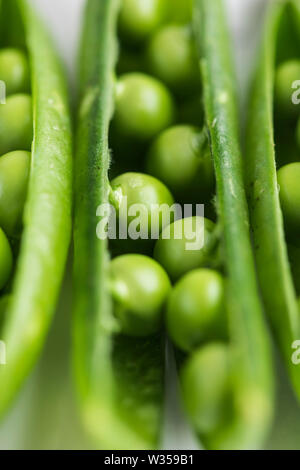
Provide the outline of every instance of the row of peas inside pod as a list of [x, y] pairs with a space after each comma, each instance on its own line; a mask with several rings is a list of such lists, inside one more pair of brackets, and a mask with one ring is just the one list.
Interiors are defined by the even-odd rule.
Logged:
[[0, 106], [0, 290], [1, 294], [0, 307], [0, 333], [4, 318], [4, 314], [9, 301], [9, 296], [14, 265], [14, 261], [17, 256], [22, 227], [23, 213], [29, 179], [31, 160], [31, 146], [33, 138], [33, 128], [32, 101], [30, 87], [30, 77], [28, 59], [25, 51], [13, 48], [3, 48], [0, 52], [0, 72], [1, 88], [5, 93], [5, 99]]
[[[151, 1], [144, 9], [144, 3], [138, 0], [123, 0], [119, 22], [120, 49], [117, 70], [115, 108], [110, 135], [112, 153], [110, 201], [116, 212], [119, 224], [127, 227], [134, 219], [129, 210], [135, 204], [140, 204], [148, 210], [139, 218], [141, 227], [146, 227], [140, 238], [133, 240], [109, 240], [113, 257], [111, 264], [111, 291], [120, 334], [136, 337], [147, 337], [161, 331], [165, 325], [168, 334], [184, 361], [182, 372], [183, 390], [189, 410], [197, 428], [204, 433], [210, 433], [224, 421], [227, 408], [230, 385], [230, 365], [227, 341], [226, 294], [226, 280], [224, 276], [215, 207], [215, 180], [213, 163], [204, 126], [200, 73], [191, 21], [191, 2]], [[175, 202], [181, 204], [205, 204], [205, 218], [196, 214], [178, 220], [172, 219], [173, 213], [170, 209]], [[169, 207], [169, 221], [165, 226], [162, 207]], [[188, 245], [198, 239], [204, 242], [194, 250]], [[150, 239], [153, 232], [160, 234], [157, 240]], [[219, 394], [214, 401], [210, 399], [217, 389]], [[223, 371], [216, 375], [213, 370]]]
[[300, 60], [296, 58], [280, 61], [277, 65], [275, 80], [275, 106], [274, 113], [276, 154], [277, 158], [277, 174], [281, 207], [283, 214], [290, 258], [297, 294], [300, 295], [300, 274], [299, 270], [300, 252], [299, 238], [300, 234], [300, 164], [299, 160], [300, 150], [300, 107], [299, 100]]

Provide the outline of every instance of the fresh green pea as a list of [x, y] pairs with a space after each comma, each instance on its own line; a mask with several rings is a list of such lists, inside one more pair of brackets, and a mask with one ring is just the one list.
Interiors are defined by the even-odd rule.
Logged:
[[175, 24], [168, 25], [157, 31], [151, 39], [148, 46], [146, 55], [149, 72], [161, 80], [176, 93], [182, 96], [190, 95], [199, 87], [200, 81], [200, 71], [198, 63], [195, 45], [190, 27]]
[[199, 217], [191, 217], [178, 220], [167, 227], [162, 232], [160, 238], [156, 243], [154, 251], [154, 257], [164, 268], [172, 280], [175, 281], [188, 272], [194, 269], [204, 267], [210, 264], [212, 260], [212, 253], [217, 241], [213, 233], [215, 227], [214, 223], [207, 219]]
[[186, 274], [175, 286], [171, 293], [168, 301], [166, 322], [168, 332], [175, 345], [180, 349], [187, 352], [191, 351], [197, 347], [202, 343], [211, 340], [220, 339], [226, 335], [226, 319], [224, 295], [225, 285], [224, 280], [218, 272], [207, 269], [198, 269]]
[[159, 81], [149, 76], [139, 73], [130, 73], [122, 76], [117, 83], [116, 104], [114, 120], [115, 126], [119, 134], [142, 141], [148, 140], [153, 138], [160, 132], [173, 123], [174, 117], [174, 104], [173, 99], [167, 88]]
[[221, 343], [211, 343], [195, 351], [188, 359], [181, 372], [181, 379], [183, 398], [189, 416], [196, 429], [199, 434], [208, 436], [216, 431], [225, 423], [231, 407], [230, 392], [230, 355], [228, 345]]
[[[151, 235], [151, 231], [158, 235], [165, 226], [169, 224], [172, 219], [173, 215], [170, 209], [174, 202], [173, 196], [165, 185], [155, 178], [151, 176], [140, 173], [126, 173], [114, 179], [111, 183], [111, 190], [110, 201], [115, 208], [119, 217], [119, 221], [124, 227], [129, 228], [130, 224], [138, 217], [139, 219], [134, 227], [141, 234], [141, 238], [147, 239]], [[131, 213], [132, 209], [136, 209], [136, 213]], [[135, 205], [139, 206], [133, 207]]]
[[182, 125], [172, 127], [160, 134], [153, 144], [148, 155], [147, 166], [148, 172], [162, 181], [168, 186], [177, 199], [184, 200], [186, 202], [195, 200], [200, 201], [202, 196], [206, 201], [211, 196], [214, 186], [214, 171], [213, 164], [206, 136], [197, 127]]
[[7, 238], [5, 234], [0, 227], [0, 289], [4, 288], [8, 281], [12, 272], [13, 264], [13, 257], [11, 248]]
[[9, 97], [8, 98], [5, 105], [0, 106], [0, 155], [16, 150], [30, 150], [33, 138], [32, 100], [30, 96], [25, 94], [17, 94]]
[[22, 224], [22, 217], [27, 191], [30, 170], [31, 156], [30, 152], [20, 151], [16, 151], [6, 154], [0, 158], [0, 225], [9, 236], [15, 236], [19, 234]]
[[30, 87], [29, 66], [27, 58], [23, 51], [16, 49], [10, 48], [0, 50], [0, 80], [4, 81], [6, 85], [6, 94], [9, 95], [19, 93], [25, 93], [29, 91]]
[[152, 335], [161, 329], [162, 322], [162, 314], [171, 286], [168, 276], [159, 264], [152, 259], [142, 255], [124, 255], [114, 259], [111, 263], [111, 285], [112, 295], [114, 302], [114, 312], [121, 325], [121, 332], [127, 335], [141, 337]]
[[280, 198], [281, 206], [286, 224], [287, 224], [288, 229], [293, 230], [300, 231], [300, 187], [299, 183], [300, 179], [300, 163], [296, 162], [284, 166], [277, 172], [278, 182], [280, 189]]
[[166, 0], [122, 0], [122, 6], [119, 17], [119, 27], [122, 37], [131, 43], [138, 44], [143, 41], [164, 21], [167, 8]]
[[295, 105], [292, 101], [292, 95], [295, 90], [292, 87], [293, 83], [298, 80], [300, 80], [300, 60], [291, 60], [281, 63], [276, 71], [275, 84], [275, 102], [279, 113], [281, 113], [284, 117], [287, 116], [296, 117], [299, 113], [299, 105]]

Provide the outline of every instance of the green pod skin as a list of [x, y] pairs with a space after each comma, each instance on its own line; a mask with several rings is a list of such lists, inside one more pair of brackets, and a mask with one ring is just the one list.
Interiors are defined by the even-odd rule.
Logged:
[[121, 36], [129, 43], [139, 45], [141, 41], [145, 41], [165, 19], [167, 8], [167, 4], [168, 0], [122, 0], [122, 4], [119, 17], [119, 28]]
[[288, 60], [279, 65], [276, 71], [275, 82], [275, 106], [277, 115], [279, 119], [285, 118], [290, 119], [297, 118], [299, 114], [299, 105], [295, 105], [292, 101], [292, 95], [295, 90], [293, 87], [294, 82], [300, 80], [300, 60]]
[[[71, 231], [71, 199], [72, 166], [71, 123], [67, 93], [66, 79], [52, 42], [42, 23], [27, 0], [0, 1], [0, 18], [5, 20], [0, 22], [0, 47], [27, 47], [29, 60], [33, 94], [32, 99], [34, 137], [32, 151], [32, 161], [28, 193], [25, 204], [23, 232], [21, 238], [15, 272], [12, 282], [11, 298], [1, 333], [1, 339], [5, 342], [9, 361], [9, 367], [0, 367], [0, 418], [4, 416], [40, 355], [53, 317], [64, 272], [67, 257]], [[1, 113], [6, 113], [7, 104], [1, 107]], [[26, 147], [16, 149], [25, 151]]]
[[28, 60], [24, 52], [21, 50], [11, 48], [7, 48], [0, 51], [0, 80], [5, 81], [6, 89], [6, 94], [7, 96], [12, 94], [27, 93], [29, 92], [30, 86], [29, 67]]
[[7, 238], [5, 234], [1, 228], [0, 231], [0, 291], [4, 288], [8, 281], [12, 273], [13, 263], [13, 257], [11, 248]]
[[158, 136], [152, 145], [149, 152], [146, 166], [149, 173], [165, 183], [177, 199], [186, 203], [189, 201], [200, 201], [204, 202], [211, 198], [214, 187], [214, 169], [207, 138], [199, 128], [185, 125], [171, 127]]
[[[296, 294], [289, 262], [283, 218], [280, 201], [280, 192], [282, 196], [283, 208], [285, 210], [287, 192], [294, 193], [295, 187], [291, 179], [292, 185], [279, 184], [276, 169], [276, 148], [274, 144], [275, 136], [273, 109], [274, 96], [273, 91], [276, 65], [292, 57], [299, 59], [299, 43], [293, 39], [299, 36], [300, 9], [298, 1], [288, 1], [283, 3], [275, 2], [270, 6], [264, 31], [258, 66], [255, 74], [249, 108], [249, 114], [247, 130], [247, 145], [245, 173], [250, 206], [250, 212], [258, 276], [264, 305], [277, 343], [282, 355], [296, 395], [300, 400], [300, 378], [299, 367], [293, 364], [291, 360], [291, 346], [300, 336], [300, 322]], [[285, 169], [280, 176], [283, 181], [285, 174]], [[288, 203], [289, 210], [293, 207]]]
[[114, 303], [114, 312], [120, 324], [121, 330], [123, 334], [135, 337], [147, 337], [159, 332], [162, 326], [162, 316], [164, 307], [169, 293], [171, 289], [171, 284], [167, 275], [160, 265], [152, 259], [141, 255], [124, 255], [114, 259], [111, 263], [110, 271], [111, 281], [111, 290]]
[[197, 433], [204, 442], [209, 441], [210, 437], [222, 427], [228, 418], [232, 409], [231, 382], [231, 357], [228, 345], [224, 343], [213, 342], [194, 351], [184, 364], [181, 371], [181, 378], [183, 398], [190, 419]]
[[21, 234], [23, 211], [26, 199], [30, 172], [31, 158], [30, 152], [17, 151], [6, 154], [0, 158], [0, 225], [10, 237], [15, 237]]
[[283, 166], [277, 173], [277, 177], [280, 190], [279, 194], [280, 198], [281, 207], [286, 225], [287, 231], [296, 236], [300, 234], [300, 189], [299, 185], [300, 171], [300, 163], [296, 162]]
[[214, 234], [215, 227], [214, 223], [207, 219], [198, 216], [178, 220], [163, 230], [159, 239], [156, 243], [154, 250], [154, 257], [164, 268], [172, 280], [176, 281], [182, 276], [192, 270], [197, 268], [209, 266], [214, 263], [213, 252], [216, 246], [216, 237]]
[[271, 349], [258, 289], [255, 266], [251, 243], [247, 203], [243, 179], [242, 158], [239, 141], [239, 117], [237, 111], [236, 88], [233, 63], [230, 48], [230, 42], [222, 0], [195, 0], [195, 21], [194, 28], [199, 48], [204, 96], [205, 116], [215, 168], [219, 219], [218, 224], [222, 238], [222, 251], [225, 267], [227, 283], [226, 288], [226, 303], [229, 319], [229, 337], [232, 356], [233, 378], [231, 388], [234, 405], [227, 421], [221, 429], [209, 436], [207, 447], [214, 449], [253, 449], [262, 446], [268, 433], [272, 418], [274, 402], [274, 387]]
[[110, 193], [108, 173], [110, 167], [109, 134], [111, 119], [113, 114], [115, 93], [113, 80], [117, 58], [117, 29], [119, 0], [88, 0], [86, 6], [80, 59], [80, 106], [78, 111], [76, 156], [74, 258], [74, 293], [73, 360], [81, 413], [86, 431], [94, 439], [96, 448], [109, 449], [154, 449], [159, 447], [163, 412], [164, 392], [164, 359], [165, 349], [161, 334], [145, 338], [134, 338], [118, 334], [119, 326], [114, 315], [109, 279], [110, 259], [107, 240], [100, 240], [94, 235], [98, 220], [96, 215], [99, 204], [108, 204]]
[[153, 138], [160, 132], [172, 124], [174, 120], [175, 111], [173, 99], [168, 89], [159, 81], [147, 75], [139, 73], [132, 73], [121, 76], [116, 84], [116, 99], [114, 119], [114, 125], [117, 133], [122, 136], [143, 141], [147, 141]]
[[[126, 230], [130, 228], [130, 224], [134, 222], [135, 218], [140, 217], [137, 225], [132, 227], [138, 231], [142, 239], [148, 239], [153, 232], [158, 235], [164, 227], [170, 223], [173, 219], [174, 215], [171, 209], [174, 203], [173, 196], [165, 185], [155, 178], [151, 176], [139, 173], [126, 173], [114, 179], [111, 183], [110, 201], [115, 208], [120, 222]], [[132, 216], [130, 211], [134, 209], [134, 205], [138, 205], [136, 208], [137, 212]]]
[[33, 128], [32, 105], [32, 101], [30, 96], [25, 94], [16, 94], [18, 95], [13, 95], [7, 98], [6, 103], [0, 107], [0, 155], [16, 150], [31, 150], [31, 146], [33, 138]]
[[173, 342], [177, 347], [185, 352], [190, 352], [205, 342], [214, 340], [223, 339], [226, 335], [226, 323], [227, 321], [225, 309], [225, 290], [224, 281], [221, 275], [216, 271], [205, 269], [193, 270], [187, 274], [176, 284], [171, 293], [168, 302], [166, 316], [166, 323], [168, 333]]
[[157, 31], [150, 40], [147, 48], [146, 57], [146, 62], [149, 73], [155, 76], [167, 85], [173, 92], [182, 97], [195, 93], [200, 87], [200, 73], [194, 39], [191, 27], [174, 24], [165, 26]]

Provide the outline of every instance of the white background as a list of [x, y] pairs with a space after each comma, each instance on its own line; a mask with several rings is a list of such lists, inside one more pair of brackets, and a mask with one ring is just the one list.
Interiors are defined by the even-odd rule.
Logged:
[[[71, 292], [70, 279], [66, 279], [57, 317], [43, 357], [25, 387], [10, 414], [0, 428], [0, 449], [23, 448], [88, 448], [89, 444], [84, 435], [77, 416], [74, 401], [72, 381], [70, 375], [69, 341]], [[245, 111], [245, 93], [253, 62], [262, 19], [265, 0], [227, 0], [228, 16], [234, 40], [234, 51], [239, 81], [242, 112]], [[82, 8], [85, 0], [32, 0], [40, 12], [52, 33], [58, 48], [68, 70], [70, 84], [74, 90], [76, 83], [76, 54], [80, 28]], [[168, 416], [164, 440], [166, 448], [183, 449], [198, 447], [176, 406], [176, 396], [170, 392], [171, 397], [167, 407]], [[278, 443], [282, 441], [289, 425], [288, 420], [278, 432]], [[169, 392], [175, 389], [173, 381], [168, 381]], [[289, 410], [283, 413], [288, 416], [294, 414]]]

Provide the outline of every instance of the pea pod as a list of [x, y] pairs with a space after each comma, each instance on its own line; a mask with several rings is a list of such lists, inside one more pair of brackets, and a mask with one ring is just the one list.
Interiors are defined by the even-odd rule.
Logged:
[[32, 161], [28, 195], [26, 199], [23, 228], [19, 253], [16, 263], [16, 270], [8, 309], [0, 338], [6, 343], [7, 355], [7, 366], [0, 367], [0, 416], [4, 414], [35, 363], [43, 345], [54, 311], [63, 275], [69, 245], [71, 226], [71, 127], [65, 78], [52, 43], [39, 18], [26, 0], [12, 0], [0, 3], [0, 47], [26, 48], [30, 59], [30, 69], [33, 98], [33, 125], [34, 137], [32, 147]]
[[80, 56], [80, 104], [77, 133], [75, 233], [75, 252], [74, 269], [75, 291], [74, 346], [74, 367], [78, 387], [83, 419], [89, 432], [94, 439], [97, 446], [101, 448], [136, 449], [150, 449], [158, 446], [161, 423], [163, 395], [163, 376], [164, 350], [161, 336], [144, 339], [136, 339], [116, 336], [116, 324], [113, 314], [112, 300], [109, 293], [108, 269], [109, 263], [107, 241], [96, 239], [96, 229], [99, 219], [96, 214], [98, 206], [109, 202], [109, 190], [108, 171], [110, 164], [110, 156], [108, 144], [108, 134], [114, 106], [114, 74], [117, 51], [116, 27], [119, 8], [119, 0], [87, 0]]
[[[275, 134], [273, 116], [274, 107], [273, 98], [276, 65], [282, 61], [293, 58], [300, 59], [300, 11], [299, 2], [292, 1], [273, 2], [268, 13], [263, 37], [258, 66], [256, 72], [249, 109], [249, 119], [247, 133], [247, 146], [246, 177], [250, 203], [251, 219], [258, 275], [266, 311], [270, 320], [276, 339], [281, 351], [296, 394], [300, 400], [300, 368], [293, 363], [292, 358], [294, 341], [300, 339], [300, 319], [296, 299], [296, 295], [289, 264], [282, 214], [280, 204], [278, 183], [276, 171], [276, 159], [279, 148], [274, 145]], [[290, 100], [293, 91], [290, 87]], [[285, 153], [289, 152], [286, 147]]]
[[214, 449], [255, 448], [261, 446], [269, 428], [273, 405], [273, 376], [268, 332], [264, 320], [256, 279], [253, 254], [250, 239], [249, 222], [242, 170], [242, 157], [240, 148], [236, 96], [236, 89], [227, 28], [221, 0], [195, 0], [195, 31], [200, 53], [200, 61], [203, 85], [206, 122], [215, 168], [217, 188], [217, 197], [220, 229], [223, 234], [223, 249], [228, 280], [228, 304], [230, 335], [230, 347], [233, 372], [231, 383], [233, 397], [232, 416], [222, 428], [207, 439], [206, 445]]

